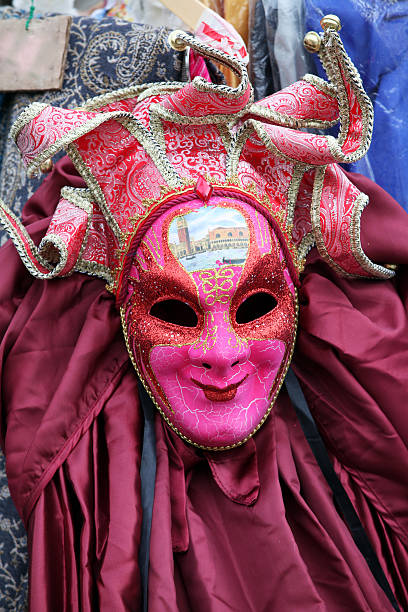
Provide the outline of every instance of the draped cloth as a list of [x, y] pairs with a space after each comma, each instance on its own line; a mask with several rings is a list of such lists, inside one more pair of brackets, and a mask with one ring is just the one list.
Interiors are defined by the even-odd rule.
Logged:
[[[0, 288], [1, 438], [6, 457], [10, 491], [27, 528], [30, 557], [30, 612], [79, 611], [129, 612], [141, 610], [141, 585], [138, 558], [142, 522], [140, 472], [143, 432], [143, 416], [138, 397], [137, 378], [128, 359], [115, 306], [102, 281], [78, 274], [65, 279], [38, 282], [29, 276], [10, 242], [0, 250], [2, 281]], [[221, 453], [199, 451], [185, 444], [155, 416], [157, 466], [150, 545], [149, 610], [156, 612], [363, 611], [385, 611], [393, 609], [375, 581], [335, 508], [330, 492], [308, 446], [287, 395], [283, 389], [270, 416], [258, 433], [242, 447]], [[394, 281], [341, 280], [312, 249], [304, 275], [300, 295], [300, 323], [293, 365], [341, 480], [354, 503], [402, 609], [408, 611], [408, 420], [406, 404], [408, 385], [408, 282], [402, 265]], [[370, 204], [362, 216], [363, 248], [375, 262], [408, 264], [408, 215], [381, 189], [362, 176], [352, 176], [359, 189], [370, 196]], [[36, 244], [44, 233], [62, 185], [83, 186], [66, 157], [58, 163], [25, 207], [24, 220]]]

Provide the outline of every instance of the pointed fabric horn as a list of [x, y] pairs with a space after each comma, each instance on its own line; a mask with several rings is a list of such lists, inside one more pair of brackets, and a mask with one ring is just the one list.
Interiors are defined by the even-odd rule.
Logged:
[[[337, 32], [330, 28], [322, 34], [320, 53], [322, 63], [331, 82], [329, 83], [313, 75], [308, 75], [293, 85], [251, 106], [251, 113], [264, 119], [271, 118], [273, 122], [281, 126], [296, 128], [292, 133], [272, 126], [260, 126], [265, 134], [282, 153], [296, 161], [303, 161], [307, 158], [315, 165], [324, 165], [336, 162], [350, 163], [364, 156], [370, 146], [373, 123], [373, 114], [372, 103], [364, 90], [359, 74], [347, 54]], [[337, 139], [329, 135], [317, 135], [298, 132], [297, 128], [327, 128], [334, 124], [340, 120], [340, 129]], [[266, 107], [270, 113], [265, 112]]]
[[207, 81], [201, 77], [195, 77], [193, 81], [184, 86], [178, 91], [171, 95], [163, 102], [162, 107], [168, 111], [161, 114], [164, 119], [175, 120], [180, 120], [180, 116], [188, 118], [188, 123], [196, 122], [200, 124], [200, 118], [208, 122], [207, 116], [211, 116], [212, 122], [223, 121], [226, 114], [243, 112], [247, 106], [253, 101], [253, 95], [252, 88], [249, 82], [245, 63], [233, 55], [215, 48], [211, 48], [197, 39], [181, 31], [177, 31], [178, 38], [181, 42], [195, 50], [204, 57], [208, 57], [219, 62], [233, 71], [239, 79], [238, 85], [234, 88], [227, 85], [216, 85]]
[[339, 122], [339, 109], [335, 86], [314, 75], [305, 75], [302, 79], [287, 87], [253, 104], [250, 110], [252, 118], [267, 119], [273, 118], [273, 122], [279, 125], [296, 129], [303, 128], [310, 128], [325, 129], [334, 125]]

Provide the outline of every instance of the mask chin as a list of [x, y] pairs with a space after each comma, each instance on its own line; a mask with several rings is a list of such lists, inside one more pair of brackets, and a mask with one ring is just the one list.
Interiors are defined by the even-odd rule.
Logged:
[[258, 430], [269, 414], [281, 386], [292, 356], [297, 322], [297, 297], [279, 241], [265, 218], [249, 205], [231, 198], [218, 197], [206, 204], [193, 200], [168, 210], [151, 225], [137, 249], [129, 277], [128, 297], [122, 309], [122, 320], [129, 353], [142, 381], [165, 420], [183, 439], [199, 447], [216, 450], [230, 448], [243, 443]]

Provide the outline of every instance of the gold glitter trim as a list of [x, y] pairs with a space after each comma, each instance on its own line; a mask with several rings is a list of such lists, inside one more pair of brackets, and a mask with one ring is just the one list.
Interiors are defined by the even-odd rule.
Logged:
[[301, 182], [306, 171], [312, 168], [314, 166], [309, 166], [300, 162], [294, 165], [293, 170], [292, 176], [290, 182], [287, 193], [288, 200], [288, 204], [286, 214], [286, 228], [293, 226], [294, 216], [296, 203]]
[[360, 225], [362, 212], [369, 202], [367, 194], [361, 193], [357, 198], [354, 204], [351, 223], [350, 233], [351, 239], [350, 237], [352, 251], [356, 259], [362, 267], [364, 269], [371, 274], [375, 275], [377, 278], [388, 279], [395, 276], [395, 272], [371, 261], [364, 252], [361, 246], [361, 234]]
[[[16, 249], [28, 272], [37, 278], [44, 279], [50, 278], [52, 272], [52, 268], [48, 262], [39, 254], [36, 246], [32, 240], [26, 229], [21, 222], [0, 198], [0, 223], [9, 235], [14, 244]], [[49, 273], [43, 273], [39, 271], [34, 267], [31, 259], [28, 255], [25, 245], [23, 241], [18, 233], [7, 217], [10, 216], [14, 221], [23, 235], [39, 264], [50, 271]]]
[[319, 77], [313, 74], [308, 73], [303, 76], [301, 80], [305, 81], [312, 85], [317, 89], [337, 100], [337, 91], [335, 85], [334, 85]]
[[153, 403], [158, 410], [161, 416], [170, 428], [182, 439], [186, 442], [195, 447], [203, 450], [218, 451], [229, 450], [240, 446], [247, 442], [261, 427], [265, 422], [271, 412], [283, 384], [292, 359], [295, 346], [298, 324], [298, 318], [299, 310], [297, 289], [295, 287], [294, 303], [295, 301], [295, 325], [293, 333], [293, 340], [290, 352], [282, 369], [281, 379], [276, 389], [266, 413], [258, 424], [249, 435], [242, 440], [234, 444], [223, 446], [205, 446], [194, 442], [178, 430], [171, 422], [162, 409], [161, 409], [152, 393], [149, 386], [142, 375], [135, 361], [133, 353], [130, 346], [127, 330], [124, 305], [120, 309], [120, 313], [124, 337], [126, 346], [130, 359], [135, 370], [146, 391], [150, 397]]

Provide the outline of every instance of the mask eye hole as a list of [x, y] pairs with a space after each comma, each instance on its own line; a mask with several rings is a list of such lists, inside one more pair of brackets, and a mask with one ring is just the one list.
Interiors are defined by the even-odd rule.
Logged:
[[274, 309], [277, 305], [276, 299], [270, 294], [266, 292], [258, 292], [251, 295], [241, 303], [236, 312], [236, 322], [239, 324], [244, 324], [249, 323], [265, 315]]
[[198, 323], [198, 319], [196, 314], [192, 307], [180, 300], [174, 299], [168, 299], [166, 300], [158, 301], [150, 308], [150, 315], [160, 320], [176, 325], [186, 327], [196, 327]]

